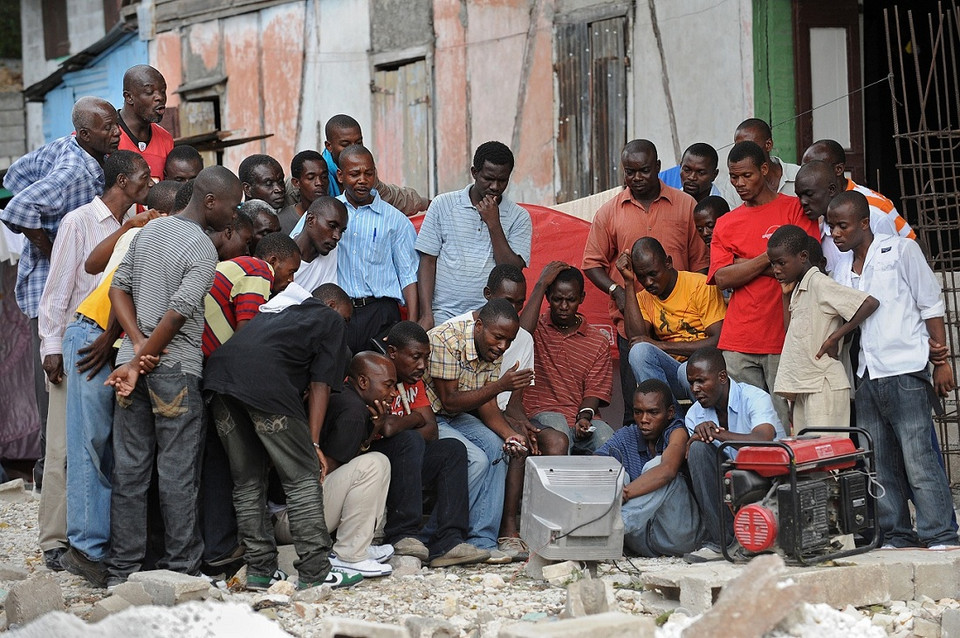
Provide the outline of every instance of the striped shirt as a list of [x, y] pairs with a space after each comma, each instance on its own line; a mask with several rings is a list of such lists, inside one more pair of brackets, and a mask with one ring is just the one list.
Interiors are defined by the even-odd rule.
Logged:
[[[183, 373], [202, 376], [202, 342], [204, 300], [213, 283], [217, 262], [217, 254], [211, 241], [196, 223], [177, 216], [154, 219], [137, 234], [127, 253], [115, 271], [112, 286], [132, 295], [139, 329], [148, 338], [168, 310], [172, 310], [185, 317], [186, 321], [167, 346], [167, 352], [161, 355], [159, 366], [179, 366]], [[125, 335], [117, 357], [118, 366], [134, 358], [132, 343]]]
[[259, 307], [269, 299], [274, 278], [273, 269], [268, 263], [255, 257], [243, 256], [220, 262], [217, 266], [213, 284], [205, 299], [204, 318], [205, 322], [202, 340], [203, 357], [208, 357], [223, 343], [233, 336], [239, 322], [250, 320], [259, 313]]
[[609, 340], [597, 329], [583, 322], [573, 333], [565, 334], [551, 323], [549, 312], [540, 316], [533, 334], [535, 353], [535, 376], [538, 382], [524, 391], [523, 404], [525, 413], [532, 416], [545, 411], [558, 412], [564, 415], [570, 427], [574, 426], [577, 414], [585, 397], [595, 397], [603, 404], [608, 404], [612, 396], [613, 368]]
[[[0, 219], [14, 232], [20, 233], [30, 229], [42, 229], [54, 242], [61, 221], [67, 213], [89, 203], [104, 191], [104, 172], [96, 160], [80, 147], [72, 135], [58, 139], [22, 157], [9, 167], [2, 184], [16, 195], [0, 213]], [[22, 256], [18, 264], [18, 274], [15, 289], [16, 300], [22, 311], [30, 318], [37, 318], [40, 301], [51, 263], [31, 241], [24, 241]]]
[[457, 380], [459, 391], [466, 392], [478, 389], [489, 383], [499, 379], [500, 358], [492, 362], [484, 361], [477, 352], [474, 335], [475, 320], [452, 321], [441, 324], [428, 332], [431, 348], [428, 365], [423, 378], [432, 409], [437, 413], [455, 416], [444, 410], [433, 383], [433, 379]]
[[391, 298], [403, 302], [402, 289], [417, 282], [418, 256], [414, 246], [416, 239], [416, 231], [407, 217], [396, 208], [382, 200], [376, 190], [372, 190], [375, 199], [369, 204], [354, 208], [344, 194], [336, 198], [345, 203], [348, 214], [347, 230], [343, 234], [337, 247], [338, 254], [337, 271], [340, 287], [352, 298], [376, 297], [381, 298]]
[[848, 179], [846, 190], [859, 192], [866, 197], [872, 213], [875, 211], [891, 217], [898, 236], [916, 240], [916, 234], [905, 220], [899, 213], [891, 200], [879, 193], [865, 186], [859, 185]]
[[[437, 257], [436, 275], [432, 308], [436, 324], [484, 305], [483, 287], [491, 271], [496, 265], [489, 230], [483, 222], [469, 196], [471, 184], [462, 190], [437, 195], [428, 208], [415, 245], [418, 252]], [[532, 225], [529, 213], [514, 202], [503, 197], [499, 205], [501, 225], [511, 250], [529, 264], [531, 251]]]
[[53, 247], [50, 271], [40, 302], [38, 318], [39, 332], [41, 340], [40, 355], [62, 354], [61, 340], [64, 332], [81, 302], [97, 287], [100, 276], [87, 274], [84, 268], [85, 260], [97, 245], [111, 234], [121, 228], [121, 223], [98, 195], [89, 203], [67, 214], [62, 221]]

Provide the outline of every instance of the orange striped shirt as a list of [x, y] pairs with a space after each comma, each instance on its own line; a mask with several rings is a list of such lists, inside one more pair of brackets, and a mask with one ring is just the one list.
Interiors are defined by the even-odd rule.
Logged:
[[848, 179], [846, 191], [858, 191], [865, 196], [871, 208], [888, 215], [893, 216], [894, 225], [897, 230], [899, 236], [911, 239], [916, 240], [916, 234], [903, 217], [899, 214], [892, 201], [881, 194], [865, 186], [859, 185]]

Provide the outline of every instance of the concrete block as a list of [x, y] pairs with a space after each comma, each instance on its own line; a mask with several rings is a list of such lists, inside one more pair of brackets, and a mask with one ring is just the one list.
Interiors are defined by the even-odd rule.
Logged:
[[328, 617], [319, 624], [319, 638], [411, 638], [407, 628], [394, 625], [384, 624], [339, 617]]
[[98, 622], [110, 615], [124, 610], [133, 606], [131, 602], [124, 598], [114, 595], [112, 595], [95, 603], [88, 618], [89, 622]]
[[612, 599], [612, 585], [610, 589], [610, 598], [608, 598], [608, 585], [601, 580], [591, 579], [585, 579], [570, 584], [567, 588], [567, 596], [565, 610], [566, 618], [578, 618], [589, 615], [594, 615], [609, 612], [611, 608], [616, 609], [616, 601]]
[[416, 616], [410, 616], [403, 619], [403, 623], [411, 638], [459, 638], [460, 632], [458, 628], [449, 622], [435, 618]]
[[4, 138], [0, 136], [0, 156], [7, 156], [18, 157], [25, 154], [26, 150], [23, 131], [21, 130], [14, 141], [8, 141]]
[[717, 599], [723, 586], [740, 574], [744, 567], [724, 562], [710, 563], [686, 566], [649, 572], [642, 574], [641, 580], [646, 588], [658, 590], [665, 599], [673, 601], [694, 613], [701, 613], [709, 609]]
[[942, 614], [940, 619], [941, 625], [941, 638], [960, 638], [960, 609], [945, 609]]
[[21, 625], [52, 611], [63, 611], [65, 606], [59, 582], [53, 575], [45, 575], [39, 577], [17, 582], [10, 588], [4, 604], [8, 623]]
[[656, 631], [656, 624], [652, 618], [631, 615], [618, 612], [610, 612], [575, 619], [541, 623], [514, 623], [502, 627], [499, 633], [499, 638], [581, 638], [585, 636], [603, 636], [603, 638], [654, 638]]
[[0, 93], [0, 110], [20, 109], [24, 109], [23, 95], [19, 92], [13, 92], [5, 91]]
[[925, 595], [936, 600], [947, 598], [955, 599], [960, 597], [960, 569], [956, 563], [944, 561], [939, 563], [921, 563], [914, 566], [914, 581], [915, 599]]
[[6, 562], [0, 562], [0, 580], [11, 581], [17, 581], [26, 579], [28, 575], [27, 571], [23, 568]]
[[152, 598], [146, 591], [141, 583], [137, 582], [126, 582], [114, 588], [112, 595], [124, 599], [133, 605], [138, 606], [149, 605], [153, 604]]
[[807, 588], [805, 601], [811, 604], [824, 603], [839, 609], [849, 605], [860, 607], [877, 604], [881, 604], [890, 600], [888, 571], [879, 565], [855, 565], [857, 566], [812, 568], [790, 572], [789, 576], [794, 582]]
[[410, 576], [420, 574], [422, 566], [421, 560], [413, 556], [399, 556], [395, 555], [389, 559], [388, 563], [393, 569], [393, 576]]
[[142, 584], [145, 591], [151, 598], [154, 604], [166, 606], [171, 606], [191, 600], [203, 600], [211, 584], [205, 579], [186, 575], [166, 570], [153, 570], [135, 573], [130, 576], [129, 581]]
[[4, 110], [0, 109], [0, 126], [7, 126], [18, 127], [21, 132], [21, 137], [23, 134], [25, 119], [23, 108], [15, 110]]
[[566, 561], [546, 566], [542, 568], [542, 577], [553, 585], [564, 586], [583, 577], [583, 572], [578, 563], [571, 561]]
[[16, 503], [29, 501], [33, 496], [25, 491], [23, 479], [18, 479], [20, 478], [0, 484], [0, 502]]

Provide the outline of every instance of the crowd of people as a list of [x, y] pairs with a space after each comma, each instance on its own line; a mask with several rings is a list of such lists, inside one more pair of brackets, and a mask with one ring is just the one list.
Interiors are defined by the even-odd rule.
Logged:
[[[326, 122], [324, 150], [302, 150], [289, 161], [289, 183], [280, 160], [260, 153], [245, 158], [236, 171], [204, 165], [200, 154], [161, 128], [167, 85], [158, 70], [141, 64], [124, 74], [122, 108], [89, 96], [75, 102], [72, 135], [52, 141], [11, 165], [3, 184], [15, 193], [0, 220], [27, 239], [19, 267], [15, 298], [31, 323], [37, 356], [36, 395], [44, 423], [44, 461], [35, 478], [40, 493], [39, 542], [47, 567], [79, 574], [98, 587], [117, 586], [138, 570], [157, 567], [193, 575], [215, 574], [247, 564], [246, 587], [261, 590], [287, 576], [278, 568], [277, 543], [294, 543], [300, 588], [349, 585], [390, 574], [393, 554], [415, 556], [431, 567], [524, 560], [531, 551], [518, 536], [525, 458], [530, 455], [608, 455], [620, 460], [628, 477], [621, 497], [626, 551], [648, 556], [675, 555], [699, 562], [721, 558], [723, 533], [717, 466], [736, 451], [720, 442], [770, 441], [812, 425], [859, 425], [871, 434], [876, 450], [879, 528], [885, 546], [942, 548], [959, 542], [931, 414], [940, 397], [953, 389], [941, 290], [910, 228], [887, 198], [846, 178], [844, 150], [832, 139], [807, 148], [800, 167], [771, 155], [772, 131], [761, 119], [748, 119], [738, 127], [726, 162], [731, 185], [719, 184], [717, 150], [701, 142], [688, 147], [679, 166], [662, 172], [655, 145], [644, 139], [628, 142], [622, 151], [623, 190], [597, 210], [580, 265], [553, 260], [526, 289], [533, 237], [530, 213], [506, 197], [514, 156], [500, 141], [481, 144], [473, 156], [470, 185], [428, 200], [412, 189], [382, 182], [357, 120], [340, 114]], [[614, 366], [609, 339], [579, 314], [588, 281], [606, 294], [616, 335], [624, 414], [599, 414], [613, 399]], [[426, 211], [418, 234], [407, 216]]]

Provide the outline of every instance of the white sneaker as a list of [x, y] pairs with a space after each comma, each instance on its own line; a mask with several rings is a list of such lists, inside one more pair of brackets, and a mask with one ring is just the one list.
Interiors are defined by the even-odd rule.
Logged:
[[335, 557], [330, 557], [330, 561], [331, 565], [349, 574], [360, 574], [366, 578], [372, 578], [386, 576], [392, 574], [392, 567], [388, 564], [382, 564], [372, 559], [368, 559], [356, 562], [347, 562]]
[[395, 551], [393, 546], [389, 544], [385, 544], [383, 545], [372, 545], [368, 547], [367, 554], [370, 559], [380, 563], [385, 563], [394, 555]]
[[944, 544], [938, 544], [936, 545], [932, 545], [927, 548], [930, 550], [935, 550], [939, 551], [946, 550], [957, 550], [960, 546], [956, 545]]

